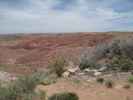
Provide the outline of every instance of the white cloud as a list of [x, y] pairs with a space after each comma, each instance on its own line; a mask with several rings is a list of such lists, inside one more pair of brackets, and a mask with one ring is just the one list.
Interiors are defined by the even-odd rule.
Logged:
[[15, 9], [17, 10], [6, 8], [0, 10], [1, 14], [0, 23], [0, 33], [4, 32], [9, 33], [9, 32], [13, 33], [14, 32], [21, 32], [19, 33], [26, 32], [67, 32], [86, 31], [103, 31], [123, 30], [132, 30], [132, 26], [128, 26], [124, 27], [119, 24], [118, 21], [119, 19], [119, 22], [124, 20], [126, 22], [130, 21], [129, 20], [125, 18], [133, 18], [133, 15], [129, 13], [121, 13], [117, 12], [111, 8], [98, 6], [98, 3], [91, 0], [89, 5], [85, 0], [78, 0], [77, 5], [71, 7], [71, 10], [63, 11], [51, 9], [57, 2], [54, 1], [56, 0], [44, 0], [46, 1], [40, 0], [31, 0], [31, 4], [27, 9], [21, 10]]

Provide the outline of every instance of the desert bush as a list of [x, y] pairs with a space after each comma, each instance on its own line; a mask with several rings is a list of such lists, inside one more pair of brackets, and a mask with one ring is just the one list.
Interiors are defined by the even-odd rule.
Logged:
[[40, 84], [45, 85], [49, 85], [55, 83], [56, 83], [57, 79], [56, 77], [48, 76], [44, 78], [43, 78], [40, 83]]
[[74, 93], [65, 92], [63, 93], [59, 93], [55, 94], [48, 98], [48, 100], [79, 100], [78, 96]]
[[65, 68], [67, 64], [66, 60], [62, 57], [59, 57], [57, 58], [47, 66], [50, 68], [50, 72], [54, 73], [59, 77], [61, 77], [64, 72], [65, 72]]
[[115, 40], [111, 43], [110, 50], [115, 56], [117, 55], [121, 56], [122, 55], [129, 57], [131, 59], [133, 59], [133, 51], [132, 53], [133, 49], [133, 39], [131, 38], [129, 38], [125, 40], [124, 39], [122, 40]]
[[108, 88], [112, 88], [114, 84], [112, 80], [106, 80], [105, 82], [105, 86]]
[[29, 93], [33, 92], [37, 84], [39, 84], [41, 82], [42, 78], [41, 74], [36, 73], [34, 74], [20, 77], [16, 82], [14, 86], [15, 88], [19, 88], [21, 92], [25, 93]]
[[108, 65], [111, 70], [125, 71], [128, 71], [133, 69], [133, 61], [129, 58], [125, 56], [117, 56], [113, 57], [113, 58], [109, 65]]
[[130, 38], [126, 40], [122, 40], [116, 39], [118, 40], [113, 40], [113, 41], [109, 43], [105, 43], [99, 44], [97, 45], [94, 51], [95, 58], [100, 58], [98, 59], [105, 57], [109, 56], [108, 55], [112, 57], [115, 56], [122, 56], [123, 55], [128, 57], [132, 59], [133, 59], [133, 51], [132, 53], [133, 49], [133, 39], [131, 38]]
[[19, 93], [18, 94], [16, 90], [13, 90], [13, 88], [9, 87], [4, 88], [6, 87], [0, 87], [0, 100], [17, 100], [18, 96], [20, 96]]
[[133, 59], [133, 51], [132, 53], [133, 49], [133, 39], [131, 38], [126, 39], [128, 40], [124, 40], [120, 42], [120, 44], [121, 52], [125, 55], [131, 59]]
[[18, 100], [34, 100], [34, 97], [35, 99], [38, 95], [34, 93], [26, 94], [27, 93], [23, 94], [22, 94], [21, 98], [17, 99]]
[[96, 68], [97, 66], [96, 62], [91, 61], [87, 60], [89, 61], [85, 60], [82, 60], [80, 63], [79, 67], [82, 71], [83, 70], [87, 68]]
[[120, 46], [121, 41], [120, 43], [121, 40], [113, 40], [109, 45], [109, 52], [112, 57], [118, 55], [122, 55], [121, 49]]
[[95, 49], [93, 53], [94, 55], [93, 54], [93, 59], [100, 60], [98, 59], [105, 58], [109, 52], [109, 48], [110, 49], [108, 44], [106, 43], [101, 43], [97, 45], [96, 45]]
[[131, 83], [133, 83], [133, 75], [132, 75], [128, 77], [128, 81]]
[[[19, 89], [21, 88], [17, 88], [12, 85], [11, 86], [5, 87], [1, 87], [0, 90], [0, 100], [33, 100], [34, 96], [33, 93], [30, 93], [26, 94], [28, 93], [24, 93]], [[21, 86], [20, 85], [20, 87], [21, 87]]]
[[96, 80], [97, 82], [102, 84], [104, 82], [104, 78], [98, 77]]
[[120, 40], [113, 40], [112, 42], [108, 43], [103, 43], [97, 44], [93, 53], [93, 59], [100, 60], [98, 59], [107, 58], [112, 58], [112, 57], [117, 55], [121, 55], [121, 52], [119, 44], [120, 46]]
[[86, 69], [87, 68], [93, 68], [91, 69], [98, 67], [98, 63], [97, 65], [96, 60], [92, 59], [94, 58], [88, 57], [90, 55], [83, 55], [80, 60], [79, 68], [82, 70]]
[[47, 98], [46, 93], [45, 91], [40, 91], [39, 95], [40, 99], [41, 100], [46, 100], [46, 96]]
[[[113, 41], [109, 43], [105, 43], [99, 44], [95, 47], [94, 51], [90, 54], [89, 53], [87, 54], [83, 54], [85, 55], [81, 56], [80, 65], [79, 64], [80, 69], [91, 68], [96, 68], [101, 67], [102, 64], [106, 64], [109, 69], [112, 70], [126, 71], [133, 70], [133, 51], [132, 53], [133, 49], [133, 39], [130, 38], [126, 40], [113, 40]], [[99, 63], [98, 65], [98, 61], [102, 59], [107, 59], [105, 60], [110, 62], [104, 62], [100, 65]]]
[[101, 65], [97, 63], [97, 61], [104, 58], [104, 59], [107, 58], [111, 58], [115, 55], [120, 55], [121, 53], [120, 52], [119, 41], [114, 41], [110, 43], [101, 43], [97, 45], [96, 46], [93, 52], [92, 53], [92, 54], [87, 53], [89, 54], [84, 54], [81, 56], [80, 65], [80, 69], [91, 68], [99, 68]]
[[123, 87], [125, 89], [130, 89], [132, 87], [128, 84], [124, 84]]
[[32, 74], [34, 75], [24, 76], [20, 77], [20, 78], [12, 83], [6, 87], [0, 87], [0, 100], [33, 100], [33, 99], [35, 95], [34, 90], [37, 84], [39, 84], [41, 79], [41, 74]]

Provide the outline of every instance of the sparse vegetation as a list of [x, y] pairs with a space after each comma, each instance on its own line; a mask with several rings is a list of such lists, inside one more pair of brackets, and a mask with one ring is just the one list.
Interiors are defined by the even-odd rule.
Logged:
[[125, 55], [131, 59], [133, 60], [133, 51], [132, 53], [133, 49], [133, 38], [128, 38], [128, 39], [121, 41], [120, 47], [123, 54], [124, 55]]
[[56, 83], [57, 79], [56, 77], [48, 76], [44, 78], [43, 78], [40, 83], [40, 84], [45, 85], [49, 85], [55, 83]]
[[124, 86], [123, 84], [123, 88], [128, 89], [132, 88], [131, 87], [129, 84], [125, 84]]
[[105, 78], [98, 77], [96, 80], [97, 82], [102, 84], [105, 80], [103, 79]]
[[95, 68], [99, 65], [95, 62], [95, 60], [88, 58], [88, 55], [84, 55], [81, 59], [80, 64], [79, 66], [81, 70], [83, 70], [87, 68]]
[[34, 100], [32, 99], [36, 96], [34, 90], [37, 84], [39, 84], [41, 80], [41, 74], [32, 74], [34, 75], [25, 76], [21, 77], [17, 80], [13, 82], [13, 83], [6, 87], [0, 87], [0, 100]]
[[133, 75], [132, 75], [128, 77], [128, 81], [131, 83], [133, 83]]
[[46, 93], [45, 91], [40, 91], [39, 95], [40, 99], [41, 100], [46, 100], [46, 96], [47, 98]]
[[23, 89], [26, 87], [18, 86], [19, 85], [15, 83], [14, 85], [11, 85], [7, 87], [0, 87], [0, 100], [33, 100], [28, 98], [32, 98], [33, 97], [34, 99], [33, 91], [29, 92], [30, 93], [25, 93], [22, 89], [23, 87]]
[[[126, 71], [133, 70], [133, 59], [132, 55], [133, 45], [133, 40], [131, 39], [127, 40], [113, 40], [111, 43], [107, 44], [108, 43], [99, 44], [97, 45], [94, 51], [91, 55], [90, 57], [90, 54], [85, 54], [85, 56], [81, 57], [80, 68], [80, 69], [91, 68], [98, 68], [103, 65], [102, 64], [106, 64], [108, 68], [108, 69], [113, 70], [122, 71]], [[105, 59], [109, 61], [107, 62], [103, 62], [105, 63], [99, 64], [98, 65], [98, 61], [102, 59]]]
[[132, 60], [125, 56], [117, 56], [113, 57], [113, 58], [109, 65], [109, 69], [121, 71], [128, 71], [133, 69], [133, 61]]
[[73, 79], [73, 83], [80, 84], [81, 82], [81, 80], [77, 79]]
[[7, 34], [9, 35], [0, 35], [0, 41], [10, 41], [8, 42], [14, 41], [18, 39], [21, 39], [22, 38], [22, 34], [20, 35], [15, 34], [11, 35]]
[[55, 94], [48, 98], [50, 99], [47, 100], [79, 100], [78, 96], [74, 93], [66, 92], [62, 93], [59, 93]]
[[0, 87], [0, 100], [16, 100], [16, 98], [18, 94], [17, 95], [16, 91], [9, 87], [8, 88]]
[[65, 72], [65, 68], [67, 64], [66, 60], [62, 57], [59, 57], [57, 58], [52, 62], [49, 64], [50, 72], [54, 73], [59, 77], [61, 77], [64, 72]]
[[101, 44], [97, 44], [93, 53], [93, 58], [92, 56], [93, 60], [98, 60], [103, 58], [107, 56], [107, 52], [108, 54], [110, 49], [108, 44], [106, 43], [99, 43]]
[[114, 84], [112, 80], [106, 80], [105, 82], [105, 86], [108, 88], [112, 88]]
[[33, 91], [34, 91], [35, 88], [37, 84], [39, 84], [41, 80], [40, 81], [41, 76], [40, 75], [36, 75], [34, 74], [35, 75], [24, 76], [20, 78], [16, 81], [15, 86], [16, 88], [20, 88], [21, 91], [25, 93], [29, 93]]

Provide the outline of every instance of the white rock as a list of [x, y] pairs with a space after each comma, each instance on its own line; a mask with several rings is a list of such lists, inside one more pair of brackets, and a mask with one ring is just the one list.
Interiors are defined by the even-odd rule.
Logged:
[[80, 69], [77, 67], [74, 68], [72, 68], [68, 69], [68, 72], [73, 73], [74, 73]]
[[95, 78], [90, 78], [92, 79], [88, 79], [87, 82], [91, 82], [95, 81]]
[[90, 70], [96, 73], [97, 72], [99, 71], [96, 69], [92, 69], [94, 70]]
[[88, 79], [87, 82], [92, 82], [92, 80], [90, 79]]
[[94, 76], [99, 76], [103, 73], [99, 72], [96, 72], [95, 71]]
[[104, 66], [105, 67], [102, 67], [98, 70], [100, 71], [104, 71], [108, 68]]
[[92, 71], [88, 68], [87, 68], [83, 71], [88, 72]]
[[85, 73], [81, 72], [79, 73], [77, 74], [82, 76], [83, 75], [85, 75]]
[[74, 67], [74, 63], [70, 61], [69, 64], [70, 67]]
[[124, 87], [122, 85], [118, 85], [114, 87], [117, 89], [120, 89]]
[[12, 81], [17, 79], [17, 77], [16, 76], [9, 73], [8, 72], [0, 71], [0, 81], [6, 81], [4, 82], [8, 81]]
[[70, 76], [70, 72], [67, 71], [62, 74], [62, 75], [64, 78], [68, 78]]

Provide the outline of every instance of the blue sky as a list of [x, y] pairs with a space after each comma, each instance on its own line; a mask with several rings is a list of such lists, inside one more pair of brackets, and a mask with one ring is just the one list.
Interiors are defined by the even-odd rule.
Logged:
[[0, 0], [0, 33], [37, 33], [58, 32], [90, 32], [113, 31], [133, 31], [133, 0]]

